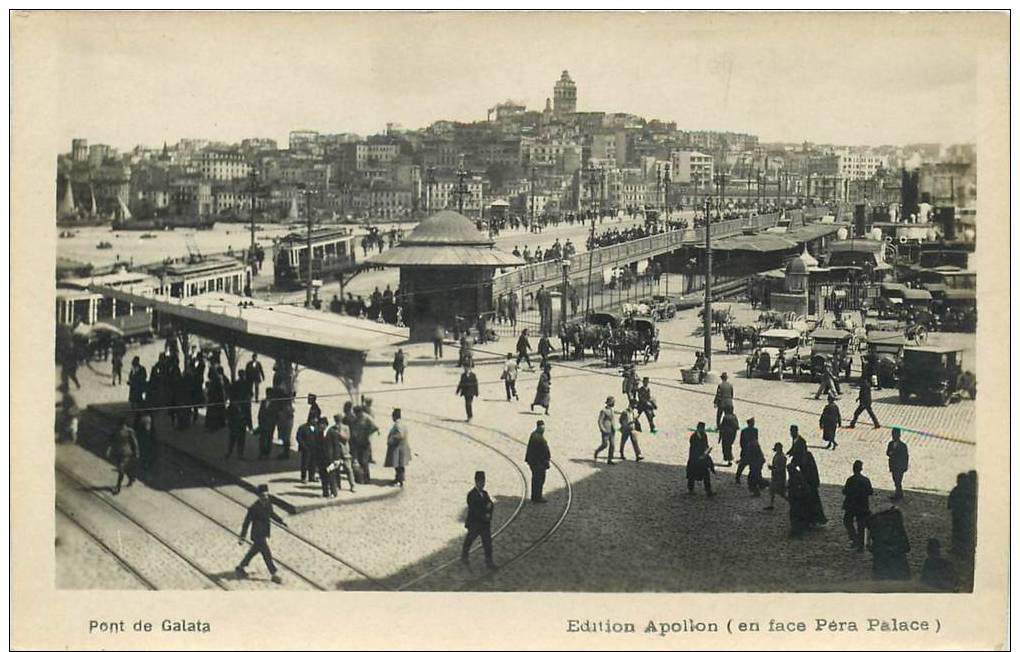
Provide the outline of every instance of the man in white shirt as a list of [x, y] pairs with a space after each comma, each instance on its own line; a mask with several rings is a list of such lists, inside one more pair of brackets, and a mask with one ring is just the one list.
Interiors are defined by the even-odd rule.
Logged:
[[511, 397], [519, 401], [519, 398], [516, 387], [516, 381], [518, 377], [518, 367], [512, 353], [507, 353], [506, 360], [503, 371], [501, 376], [504, 381], [507, 401], [511, 401]]

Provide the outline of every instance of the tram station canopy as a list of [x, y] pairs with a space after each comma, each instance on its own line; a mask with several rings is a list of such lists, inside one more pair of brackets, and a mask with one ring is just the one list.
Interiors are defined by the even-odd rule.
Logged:
[[355, 387], [359, 385], [368, 351], [407, 339], [407, 330], [340, 315], [309, 310], [304, 307], [273, 303], [225, 293], [207, 293], [180, 299], [161, 295], [143, 295], [105, 286], [93, 286], [92, 291], [140, 306], [150, 307], [182, 331], [279, 359], [284, 359], [302, 366], [335, 376]]

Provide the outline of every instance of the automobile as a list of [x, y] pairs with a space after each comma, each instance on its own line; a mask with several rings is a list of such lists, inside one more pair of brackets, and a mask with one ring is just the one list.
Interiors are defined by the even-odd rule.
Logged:
[[973, 374], [962, 370], [962, 350], [958, 348], [926, 346], [924, 347], [907, 347], [903, 349], [903, 357], [899, 381], [899, 395], [901, 403], [906, 403], [915, 396], [922, 402], [932, 402], [941, 406], [947, 405], [951, 399], [957, 397], [965, 390], [973, 399], [976, 395], [976, 382]]
[[870, 374], [877, 377], [879, 388], [886, 387], [895, 387], [899, 376], [906, 339], [902, 334], [889, 332], [875, 331], [870, 334], [867, 341], [869, 357], [873, 360], [873, 366]]
[[675, 304], [669, 296], [663, 295], [653, 295], [648, 299], [641, 302], [650, 306], [651, 313], [656, 320], [663, 321], [671, 319], [675, 316], [677, 309]]
[[851, 332], [840, 329], [828, 329], [818, 328], [811, 333], [812, 341], [810, 360], [810, 371], [813, 379], [818, 379], [822, 374], [826, 363], [830, 364], [834, 373], [838, 375], [843, 370], [849, 376], [850, 366], [848, 353], [852, 337]]
[[800, 333], [792, 329], [771, 329], [762, 333], [759, 339], [758, 360], [755, 370], [763, 377], [768, 377], [774, 374], [781, 380], [788, 369], [795, 377], [799, 377], [806, 352], [801, 345]]

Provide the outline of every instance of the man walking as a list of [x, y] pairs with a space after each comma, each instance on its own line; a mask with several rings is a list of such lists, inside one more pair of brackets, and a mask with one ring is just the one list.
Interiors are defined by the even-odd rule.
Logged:
[[479, 390], [478, 380], [472, 368], [468, 367], [464, 371], [461, 376], [455, 393], [463, 397], [465, 403], [466, 421], [470, 423], [473, 417], [473, 409], [472, 405], [475, 397], [478, 396]]
[[247, 577], [246, 567], [256, 554], [261, 554], [274, 583], [281, 584], [283, 579], [277, 574], [277, 569], [273, 561], [268, 541], [270, 537], [271, 520], [275, 520], [282, 526], [286, 526], [283, 520], [275, 514], [271, 503], [268, 485], [262, 484], [257, 487], [258, 500], [248, 508], [239, 539], [239, 545], [243, 545], [249, 529], [251, 526], [252, 544], [249, 550], [235, 570], [239, 578]]
[[[731, 408], [727, 408], [721, 421], [718, 429], [719, 437], [719, 442], [722, 447], [723, 460], [728, 464], [732, 464], [734, 459], [732, 450], [739, 428], [739, 423], [738, 419]], [[742, 452], [744, 448], [744, 442], [741, 443]]]
[[265, 379], [265, 375], [264, 370], [259, 360], [257, 353], [252, 353], [251, 359], [245, 368], [245, 375], [252, 388], [254, 400], [259, 401], [260, 385]]
[[528, 329], [524, 328], [519, 337], [516, 346], [517, 356], [516, 360], [518, 367], [523, 359], [528, 362], [529, 370], [533, 370], [533, 366], [530, 360], [529, 353], [531, 346], [528, 337]]
[[643, 415], [647, 417], [650, 432], [655, 433], [656, 429], [654, 419], [655, 415], [656, 403], [651, 394], [649, 377], [643, 377], [642, 384], [637, 390], [637, 418]]
[[843, 522], [852, 546], [857, 552], [862, 552], [864, 548], [865, 529], [870, 516], [870, 496], [874, 493], [870, 480], [862, 474], [863, 464], [862, 460], [855, 460], [852, 467], [853, 473], [846, 481], [843, 490], [844, 499], [843, 503], [844, 515]]
[[445, 330], [442, 325], [437, 324], [434, 329], [432, 338], [434, 349], [434, 360], [439, 360], [443, 358], [443, 344], [445, 336]]
[[111, 347], [112, 385], [123, 384], [122, 373], [124, 356], [126, 355], [126, 347], [122, 337], [118, 337], [113, 340]]
[[886, 453], [888, 458], [889, 469], [895, 486], [895, 491], [891, 499], [895, 501], [901, 500], [903, 496], [902, 484], [903, 476], [908, 469], [909, 465], [909, 451], [907, 445], [901, 441], [901, 432], [900, 428], [894, 427], [891, 433], [892, 439], [888, 444]]
[[857, 420], [863, 412], [867, 412], [873, 422], [873, 426], [876, 430], [881, 427], [877, 418], [872, 408], [872, 388], [869, 378], [862, 378], [859, 388], [859, 392], [857, 400], [858, 405], [849, 424], [849, 428], [855, 428]]
[[832, 370], [830, 363], [826, 362], [823, 368], [819, 385], [814, 398], [818, 400], [821, 394], [825, 393], [831, 397], [840, 395], [836, 388], [835, 379], [835, 375]]
[[484, 551], [487, 569], [494, 570], [496, 566], [493, 560], [493, 552], [491, 532], [491, 524], [494, 507], [493, 501], [485, 490], [486, 477], [484, 471], [475, 471], [475, 486], [467, 495], [467, 515], [465, 521], [465, 527], [467, 531], [462, 547], [461, 561], [466, 565], [469, 563], [468, 554], [471, 546], [477, 538], [481, 538]]
[[519, 398], [516, 387], [516, 382], [519, 371], [516, 362], [514, 361], [512, 353], [507, 353], [505, 365], [501, 375], [505, 388], [507, 401], [511, 401], [511, 397], [519, 401]]
[[750, 465], [751, 461], [753, 444], [758, 442], [759, 431], [755, 426], [755, 419], [752, 417], [747, 420], [747, 426], [741, 430], [739, 443], [740, 447], [740, 455], [735, 476], [735, 483], [740, 485], [740, 478], [744, 469]]
[[550, 465], [551, 453], [545, 435], [545, 424], [543, 420], [537, 420], [535, 429], [531, 434], [528, 442], [525, 460], [532, 473], [531, 494], [531, 502], [536, 503], [544, 503], [548, 501], [543, 497], [543, 489], [547, 470]]
[[614, 409], [615, 401], [614, 397], [608, 396], [605, 405], [600, 411], [598, 417], [598, 425], [601, 435], [601, 444], [594, 452], [593, 459], [596, 464], [600, 452], [608, 448], [608, 457], [607, 464], [612, 465], [616, 463], [613, 461], [614, 453]]
[[836, 428], [842, 425], [840, 412], [834, 396], [829, 395], [827, 403], [820, 416], [819, 425], [822, 430], [823, 439], [826, 443], [825, 449], [835, 449], [838, 445], [836, 441]]
[[724, 371], [721, 375], [721, 381], [718, 385], [714, 400], [714, 404], [717, 408], [716, 419], [716, 427], [718, 428], [727, 405], [731, 410], [735, 407], [733, 401], [734, 395], [734, 388], [728, 380], [728, 374]]
[[632, 409], [628, 406], [621, 411], [619, 419], [621, 435], [620, 450], [619, 459], [625, 459], [624, 449], [627, 442], [631, 440], [635, 456], [635, 460], [639, 462], [643, 459], [637, 435], [637, 429], [639, 425], [632, 413]]

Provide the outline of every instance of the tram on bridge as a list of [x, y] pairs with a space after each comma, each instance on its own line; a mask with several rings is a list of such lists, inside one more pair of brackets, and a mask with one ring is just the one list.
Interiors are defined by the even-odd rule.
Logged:
[[275, 243], [273, 252], [274, 268], [274, 285], [279, 288], [289, 288], [304, 287], [308, 281], [308, 253], [310, 244], [312, 260], [312, 278], [320, 280], [353, 269], [357, 263], [355, 251], [355, 237], [347, 228], [321, 227], [312, 231], [310, 239], [307, 233], [296, 231], [288, 234]]

